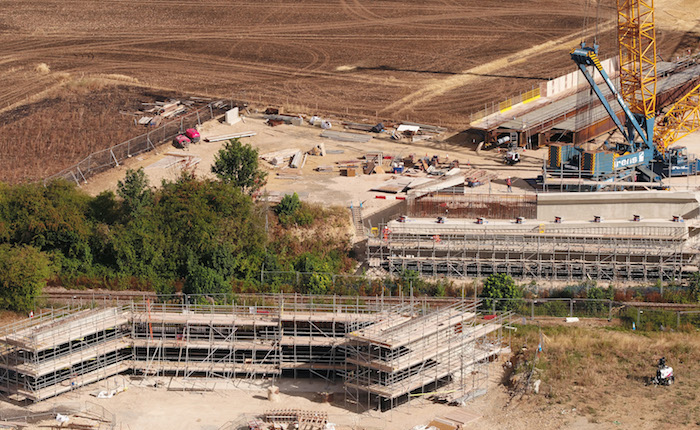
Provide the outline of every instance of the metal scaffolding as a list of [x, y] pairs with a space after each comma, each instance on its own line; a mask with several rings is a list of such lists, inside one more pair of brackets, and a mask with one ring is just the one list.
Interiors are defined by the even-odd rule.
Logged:
[[345, 384], [347, 401], [358, 405], [377, 406], [383, 410], [392, 408], [417, 396], [441, 394], [450, 394], [444, 398], [458, 401], [474, 394], [476, 389], [485, 389], [487, 375], [479, 365], [492, 357], [510, 351], [502, 342], [502, 328], [510, 314], [487, 320], [480, 318], [476, 310], [480, 302], [459, 302], [421, 316], [405, 315], [380, 322], [349, 334], [347, 363], [350, 367]]
[[[469, 374], [464, 370], [502, 350], [499, 335], [494, 343], [483, 341], [501, 330], [501, 319], [480, 323], [476, 313], [477, 303], [460, 302], [429, 308], [423, 303], [413, 301], [388, 305], [376, 298], [365, 300], [357, 298], [329, 301], [310, 297], [262, 296], [257, 305], [201, 305], [133, 302], [125, 306], [87, 309], [64, 307], [0, 329], [0, 390], [19, 399], [42, 400], [126, 371], [137, 375], [173, 377], [186, 389], [212, 389], [216, 381], [235, 378], [270, 378], [308, 376], [344, 381], [347, 389], [373, 393], [395, 405], [395, 399], [411, 392], [454, 379], [458, 373], [464, 387]], [[380, 369], [383, 380], [379, 382], [363, 375], [377, 371], [363, 359], [366, 348], [370, 357], [379, 350], [366, 347], [378, 336], [391, 340], [388, 354], [379, 358], [383, 366], [396, 366], [395, 370]], [[353, 404], [361, 400], [355, 395]]]
[[367, 249], [367, 257], [370, 267], [381, 268], [391, 273], [400, 273], [406, 270], [414, 270], [424, 275], [458, 277], [485, 277], [498, 272], [521, 278], [564, 280], [582, 280], [591, 279], [602, 280], [671, 281], [685, 276], [691, 267], [697, 268], [697, 251], [688, 245], [684, 234], [654, 235], [644, 231], [642, 226], [636, 236], [591, 232], [585, 235], [573, 230], [568, 234], [562, 232], [548, 233], [535, 226], [520, 231], [503, 229], [437, 232], [430, 229], [397, 232], [388, 226], [382, 226], [383, 237], [369, 238]]

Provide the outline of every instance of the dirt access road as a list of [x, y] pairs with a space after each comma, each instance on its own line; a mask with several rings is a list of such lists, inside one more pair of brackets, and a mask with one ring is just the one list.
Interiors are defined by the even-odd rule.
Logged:
[[[574, 69], [567, 54], [585, 32], [591, 38], [597, 20], [603, 51], [611, 55], [616, 51], [612, 30], [616, 12], [611, 4], [602, 4], [598, 11], [591, 0], [560, 1], [556, 0], [487, 0], [476, 3], [465, 0], [378, 1], [358, 0], [231, 2], [216, 0], [166, 1], [11, 0], [0, 2], [0, 109], [6, 109], [64, 82], [68, 78], [97, 75], [141, 83], [148, 86], [284, 106], [290, 110], [304, 110], [372, 118], [409, 119], [461, 128], [468, 124], [468, 114], [489, 103]], [[658, 31], [662, 53], [669, 55], [691, 43], [686, 33], [698, 30], [684, 12], [698, 1], [657, 0], [657, 8], [672, 4], [662, 15], [669, 27], [660, 26]]]

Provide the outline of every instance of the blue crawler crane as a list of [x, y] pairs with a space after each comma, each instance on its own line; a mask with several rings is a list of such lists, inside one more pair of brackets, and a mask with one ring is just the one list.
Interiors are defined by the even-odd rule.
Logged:
[[[599, 46], [589, 47], [583, 42], [580, 47], [571, 51], [571, 58], [578, 66], [593, 91], [601, 102], [613, 122], [624, 138], [624, 142], [612, 146], [606, 141], [605, 149], [594, 151], [584, 151], [569, 144], [551, 145], [549, 153], [549, 167], [555, 170], [568, 168], [570, 173], [583, 171], [588, 178], [593, 178], [598, 181], [614, 183], [618, 185], [635, 177], [646, 181], [659, 183], [663, 177], [694, 175], [700, 166], [700, 160], [691, 160], [685, 147], [667, 147], [672, 142], [667, 139], [655, 139], [654, 131], [655, 123], [655, 112], [651, 112], [647, 115], [632, 112], [630, 108], [602, 66], [597, 54]], [[607, 98], [589, 70], [589, 65], [596, 69], [612, 94], [614, 102], [618, 104], [625, 116], [625, 125], [621, 122]], [[662, 120], [666, 120], [668, 113]]]

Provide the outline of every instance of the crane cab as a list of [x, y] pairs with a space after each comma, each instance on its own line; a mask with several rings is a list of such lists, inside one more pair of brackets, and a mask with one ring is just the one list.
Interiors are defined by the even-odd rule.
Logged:
[[677, 164], [675, 165], [687, 163], [688, 159], [688, 152], [686, 147], [682, 146], [675, 146], [668, 149], [667, 160], [672, 164]]

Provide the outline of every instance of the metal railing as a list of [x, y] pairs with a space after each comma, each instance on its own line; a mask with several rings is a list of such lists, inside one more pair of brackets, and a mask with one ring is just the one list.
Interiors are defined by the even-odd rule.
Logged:
[[514, 106], [520, 103], [526, 103], [540, 97], [540, 86], [535, 87], [533, 86], [531, 90], [525, 91], [507, 98], [507, 99], [497, 103], [493, 101], [490, 105], [486, 104], [484, 109], [470, 114], [470, 123], [480, 120], [492, 114], [499, 112], [505, 112]]

